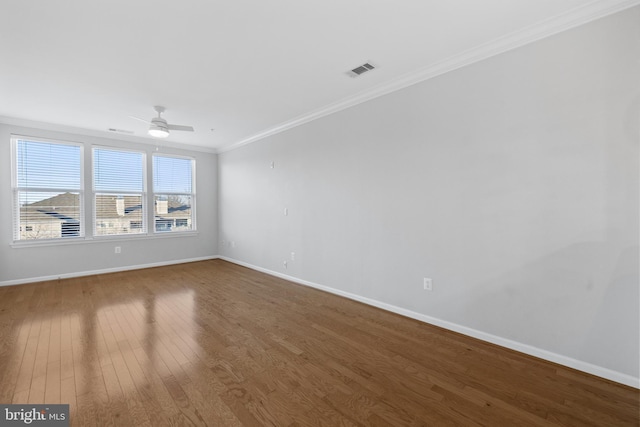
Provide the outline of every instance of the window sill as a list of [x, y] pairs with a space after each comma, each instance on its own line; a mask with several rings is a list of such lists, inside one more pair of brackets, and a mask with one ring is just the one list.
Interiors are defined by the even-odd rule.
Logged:
[[75, 245], [84, 244], [127, 241], [150, 240], [173, 238], [194, 237], [199, 235], [198, 231], [189, 231], [187, 232], [163, 232], [150, 234], [128, 235], [102, 236], [87, 237], [83, 238], [63, 239], [57, 239], [38, 241], [34, 240], [24, 241], [15, 241], [9, 245], [13, 248], [28, 248], [54, 246]]

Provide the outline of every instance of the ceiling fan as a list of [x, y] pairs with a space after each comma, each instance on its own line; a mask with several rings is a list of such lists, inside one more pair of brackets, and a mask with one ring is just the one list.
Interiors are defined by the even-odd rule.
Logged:
[[152, 136], [159, 138], [166, 138], [169, 134], [169, 130], [186, 131], [193, 132], [194, 128], [190, 126], [168, 124], [166, 120], [160, 115], [165, 111], [165, 107], [161, 106], [154, 106], [154, 110], [158, 113], [158, 116], [153, 118], [149, 121], [132, 116], [128, 117], [150, 124], [149, 125], [148, 133]]

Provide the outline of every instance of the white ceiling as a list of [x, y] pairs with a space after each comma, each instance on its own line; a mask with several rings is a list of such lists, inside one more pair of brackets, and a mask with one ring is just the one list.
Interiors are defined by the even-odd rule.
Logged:
[[[636, 4], [637, 0], [278, 0], [236, 0], [230, 1], [184, 0], [57, 0], [2, 0], [0, 7], [0, 117], [5, 119], [21, 119], [73, 127], [122, 139], [132, 139], [107, 131], [108, 127], [129, 130], [145, 142], [154, 142], [146, 133], [146, 125], [127, 116], [152, 118], [154, 104], [166, 106], [165, 118], [171, 123], [195, 126], [195, 133], [173, 132], [167, 141], [214, 150], [228, 149], [474, 61]], [[350, 78], [344, 73], [368, 60], [380, 67], [358, 78]]]

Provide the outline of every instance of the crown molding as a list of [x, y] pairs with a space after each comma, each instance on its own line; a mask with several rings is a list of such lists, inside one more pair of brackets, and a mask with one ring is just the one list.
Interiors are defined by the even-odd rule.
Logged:
[[48, 123], [26, 119], [4, 116], [0, 116], [0, 124], [28, 128], [78, 135], [143, 144], [156, 146], [167, 147], [183, 150], [211, 153], [218, 153], [215, 148], [178, 143], [165, 140], [160, 140], [131, 135], [82, 128], [66, 125]]
[[261, 132], [227, 146], [218, 148], [219, 153], [230, 151], [298, 126], [376, 98], [433, 78], [443, 74], [534, 42], [632, 7], [640, 4], [640, 0], [596, 0], [583, 6], [568, 11], [462, 52], [434, 64], [412, 72], [322, 107], [267, 129]]

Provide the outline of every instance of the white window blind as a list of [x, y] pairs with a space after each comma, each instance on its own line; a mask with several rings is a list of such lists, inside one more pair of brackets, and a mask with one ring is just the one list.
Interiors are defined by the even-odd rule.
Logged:
[[175, 232], [195, 230], [195, 222], [194, 159], [162, 155], [153, 155], [153, 162], [154, 221], [154, 231], [159, 232]]
[[15, 241], [22, 240], [51, 239], [82, 237], [84, 233], [83, 214], [82, 145], [55, 141], [39, 141], [16, 136], [11, 138], [15, 155], [13, 159], [14, 164], [13, 195], [14, 212], [13, 219], [13, 233]]
[[94, 236], [117, 235], [125, 235], [145, 233], [147, 229], [145, 213], [146, 196], [145, 189], [145, 154], [141, 152], [101, 148], [94, 148], [93, 153], [94, 224]]

